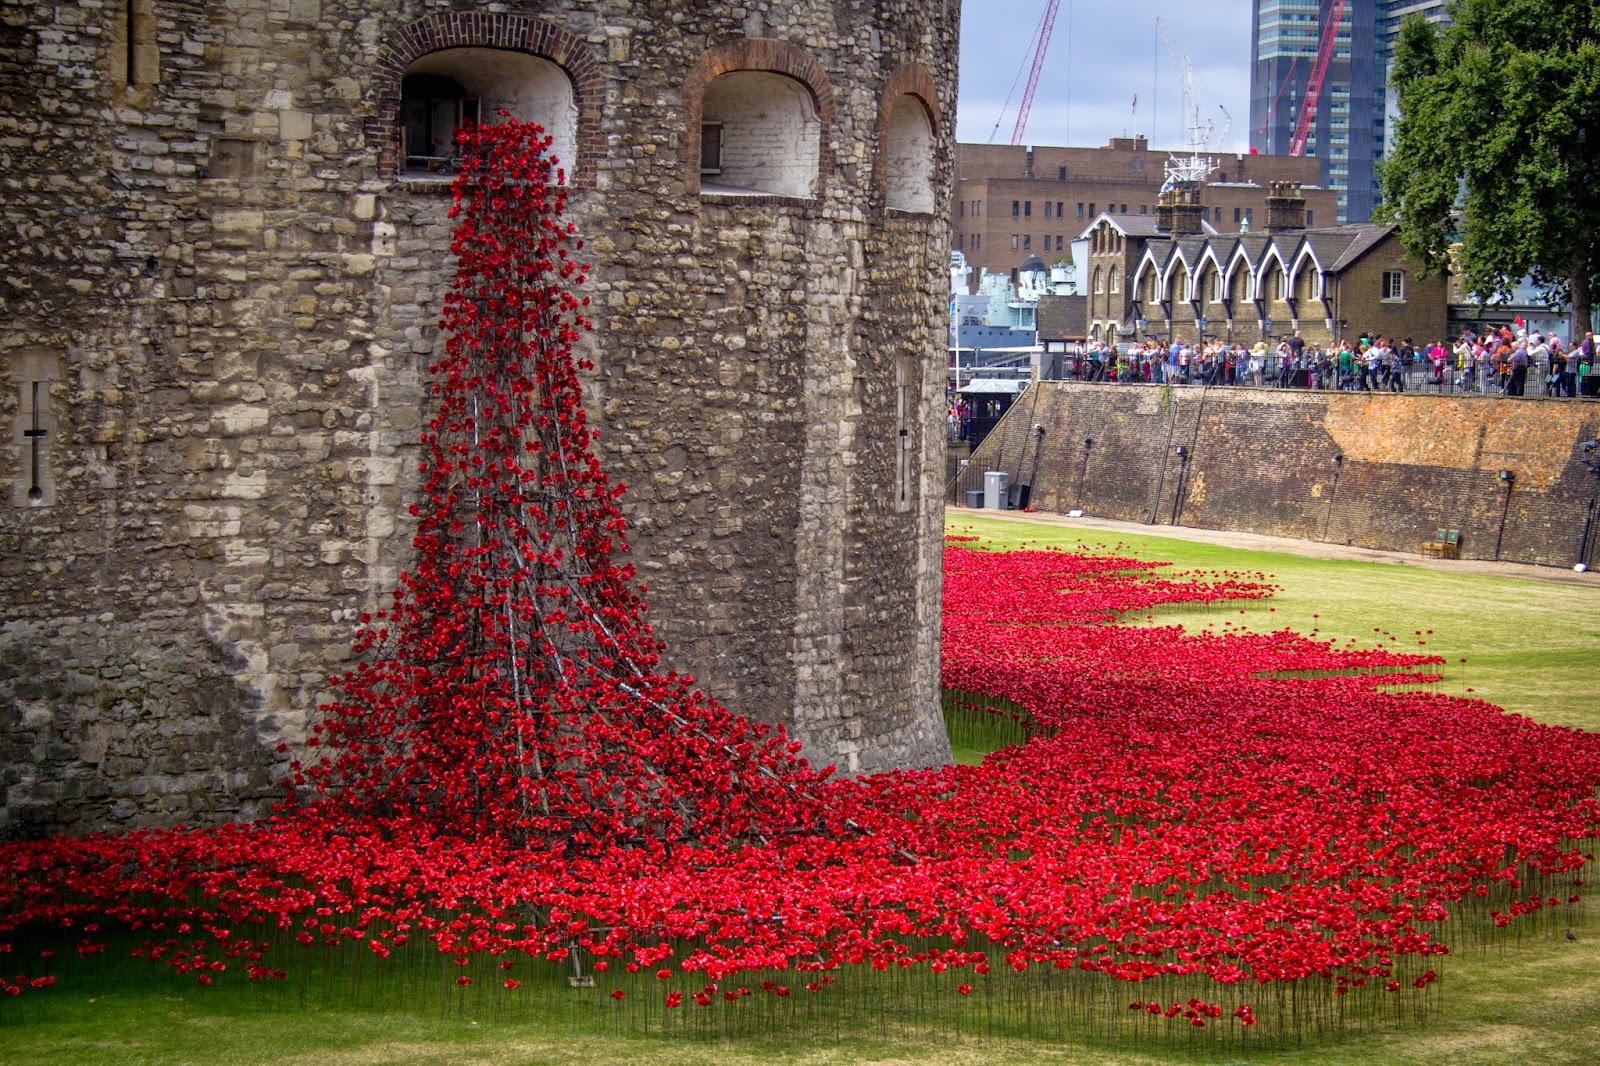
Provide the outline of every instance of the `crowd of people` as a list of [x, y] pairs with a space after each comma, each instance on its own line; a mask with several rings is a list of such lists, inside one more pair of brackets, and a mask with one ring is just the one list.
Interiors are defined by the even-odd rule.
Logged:
[[1250, 346], [1211, 340], [1199, 345], [1182, 341], [1139, 341], [1122, 347], [1098, 342], [1082, 345], [1065, 356], [1062, 377], [1071, 380], [1140, 383], [1273, 386], [1333, 390], [1402, 392], [1411, 389], [1529, 396], [1529, 379], [1535, 380], [1533, 394], [1554, 397], [1577, 397], [1585, 377], [1600, 376], [1593, 332], [1573, 346], [1556, 337], [1507, 325], [1479, 333], [1468, 329], [1453, 341], [1437, 339], [1416, 344], [1411, 337], [1393, 338], [1369, 334], [1323, 346], [1306, 343], [1297, 331], [1270, 346], [1262, 340]]
[[[1424, 391], [1559, 398], [1595, 395], [1600, 383], [1600, 364], [1592, 331], [1572, 346], [1559, 337], [1508, 325], [1478, 332], [1468, 329], [1453, 341], [1436, 339], [1417, 344], [1409, 337], [1398, 339], [1369, 334], [1323, 346], [1306, 343], [1297, 331], [1272, 345], [1259, 341], [1252, 346], [1210, 340], [1203, 344], [1148, 340], [1117, 346], [1102, 342], [1079, 345], [1065, 355], [1060, 375], [1065, 380], [1117, 383], [1262, 386], [1351, 391]], [[1005, 408], [1000, 401], [984, 397], [971, 403], [959, 395], [952, 395], [946, 415], [950, 440], [971, 439], [974, 419], [994, 421]]]

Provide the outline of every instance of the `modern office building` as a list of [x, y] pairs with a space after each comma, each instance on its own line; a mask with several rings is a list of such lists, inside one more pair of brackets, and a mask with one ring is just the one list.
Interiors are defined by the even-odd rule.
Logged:
[[1393, 89], [1391, 76], [1395, 45], [1401, 23], [1411, 15], [1419, 14], [1435, 24], [1446, 25], [1449, 21], [1448, 10], [1449, 0], [1389, 0], [1380, 4], [1376, 33], [1376, 42], [1381, 88], [1375, 115], [1379, 124], [1375, 141], [1380, 159], [1391, 146], [1393, 135], [1393, 121], [1398, 115], [1398, 97]]
[[[1400, 22], [1418, 12], [1434, 22], [1446, 22], [1447, 0], [1344, 0], [1338, 27], [1306, 137], [1304, 154], [1321, 160], [1322, 184], [1338, 193], [1341, 221], [1358, 222], [1369, 220], [1378, 199], [1376, 165], [1387, 145], [1396, 109], [1387, 82]], [[1251, 147], [1267, 154], [1289, 154], [1299, 116], [1311, 85], [1323, 29], [1340, 0], [1253, 0], [1251, 114]]]

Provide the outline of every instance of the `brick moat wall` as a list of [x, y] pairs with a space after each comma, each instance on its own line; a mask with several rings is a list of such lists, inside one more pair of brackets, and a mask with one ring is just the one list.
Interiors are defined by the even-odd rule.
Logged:
[[[939, 526], [943, 347], [958, 4], [837, 0], [691, 4], [652, 0], [462, 3], [457, 0], [292, 0], [72, 3], [17, 0], [0, 18], [0, 475], [0, 835], [254, 817], [347, 660], [356, 616], [382, 604], [411, 555], [408, 518], [438, 310], [452, 273], [447, 185], [397, 173], [401, 75], [417, 58], [460, 47], [524, 50], [560, 67], [573, 85], [577, 150], [570, 210], [594, 263], [587, 391], [606, 468], [625, 486], [633, 550], [672, 663], [736, 710], [789, 725], [815, 760], [858, 772], [948, 759], [938, 708]], [[810, 196], [700, 193], [698, 95], [716, 74], [745, 68], [800, 82], [820, 124], [817, 176]], [[930, 116], [934, 211], [903, 213], [884, 206], [887, 115], [911, 94]]]
[[1129, 521], [1237, 530], [1393, 550], [1414, 550], [1441, 526], [1462, 532], [1462, 558], [1495, 558], [1512, 561], [1565, 566], [1575, 564], [1588, 510], [1600, 490], [1600, 478], [1585, 465], [1580, 445], [1600, 433], [1600, 404], [1481, 397], [1309, 392], [1297, 390], [1099, 385], [1047, 382], [1028, 390], [971, 458], [957, 488], [980, 488], [982, 470], [1005, 470], [1014, 484], [1029, 486], [1030, 506], [1058, 513], [1081, 507], [1088, 514]]

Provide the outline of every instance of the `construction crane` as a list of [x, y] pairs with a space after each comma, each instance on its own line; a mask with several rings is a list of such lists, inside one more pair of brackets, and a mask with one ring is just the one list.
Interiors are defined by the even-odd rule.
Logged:
[[[1047, 0], [1046, 6], [1029, 49], [1023, 56], [1023, 65], [1027, 64], [1029, 55], [1033, 56], [1032, 63], [1010, 141], [1011, 145], [1022, 145], [1028, 119], [1056, 18], [1060, 0]], [[1009, 92], [1007, 99], [991, 133], [989, 143], [993, 142], [1011, 98]], [[1012, 88], [1013, 93], [1017, 85], [1015, 79]], [[1021, 66], [1017, 72], [1020, 79]]]
[[1309, 79], [1290, 144], [1288, 154], [1293, 157], [1303, 156], [1311, 125], [1315, 117], [1317, 104], [1336, 41], [1347, 0], [1328, 0], [1328, 6], [1316, 57]]
[[1301, 58], [1301, 53], [1296, 53], [1292, 58], [1288, 69], [1267, 109], [1263, 122], [1256, 132], [1257, 136], [1264, 136], [1270, 126], [1273, 115], [1285, 89], [1290, 82]]

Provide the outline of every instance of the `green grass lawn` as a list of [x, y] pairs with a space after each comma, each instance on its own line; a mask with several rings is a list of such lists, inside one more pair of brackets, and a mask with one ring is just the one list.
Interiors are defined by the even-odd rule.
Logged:
[[1157, 612], [1154, 622], [1176, 622], [1197, 630], [1230, 623], [1265, 632], [1285, 628], [1341, 642], [1352, 638], [1361, 643], [1445, 656], [1443, 692], [1480, 697], [1511, 711], [1550, 724], [1600, 730], [1600, 595], [1590, 589], [1540, 581], [1453, 573], [1388, 563], [1324, 560], [1287, 554], [1236, 549], [1156, 536], [1130, 536], [1042, 523], [963, 516], [950, 522], [949, 531], [981, 536], [983, 546], [1001, 549], [1058, 547], [1172, 562], [1177, 570], [1261, 573], [1282, 590], [1270, 600], [1217, 607], [1176, 607]]
[[[733, 1039], [705, 1035], [670, 1039], [617, 1033], [577, 993], [513, 1020], [435, 1000], [426, 1010], [328, 1006], [342, 1001], [313, 989], [301, 1007], [298, 996], [219, 987], [207, 990], [132, 963], [0, 1006], [0, 1062], [11, 1064], [345, 1064], [704, 1063], [1057, 1063], [1070, 1066], [1172, 1062], [1278, 1064], [1405, 1064], [1600, 1063], [1600, 921], [1579, 917], [1569, 939], [1562, 928], [1521, 929], [1486, 947], [1465, 947], [1441, 969], [1442, 1008], [1424, 1025], [1382, 1025], [1281, 1049], [1247, 1050], [1181, 1043], [1148, 1049], [1121, 1044], [987, 1040], [888, 1016], [824, 1033], [814, 1026]], [[1142, 536], [1132, 539], [1044, 524], [962, 517], [951, 528], [981, 534], [992, 547], [1076, 546], [1174, 562], [1180, 569], [1262, 572], [1283, 589], [1274, 600], [1229, 608], [1168, 610], [1153, 618], [1198, 629], [1225, 624], [1319, 632], [1326, 637], [1423, 650], [1446, 656], [1444, 690], [1477, 695], [1543, 722], [1600, 729], [1600, 686], [1593, 677], [1600, 643], [1600, 598], [1587, 589], [1378, 564], [1319, 560]], [[957, 739], [958, 758], [976, 762], [985, 752], [981, 734]]]

